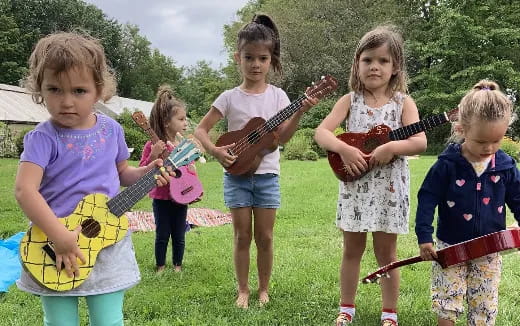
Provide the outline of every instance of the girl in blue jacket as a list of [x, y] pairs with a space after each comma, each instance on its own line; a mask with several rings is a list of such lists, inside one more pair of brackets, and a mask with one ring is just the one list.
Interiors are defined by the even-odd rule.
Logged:
[[[435, 250], [502, 230], [506, 228], [506, 205], [511, 209], [516, 220], [520, 220], [520, 177], [515, 160], [500, 149], [501, 142], [511, 121], [513, 107], [511, 102], [500, 90], [497, 84], [490, 81], [483, 80], [478, 83], [464, 97], [459, 106], [459, 118], [453, 129], [452, 139], [459, 142], [449, 144], [429, 171], [418, 193], [418, 203], [415, 229], [419, 244], [421, 257], [425, 260], [432, 260], [437, 257]], [[464, 301], [468, 306], [468, 325], [494, 325], [498, 310], [498, 289], [500, 280], [502, 260], [499, 254], [495, 253], [455, 266], [443, 269], [437, 262], [433, 262], [431, 291], [433, 311], [438, 315], [438, 326], [453, 325], [464, 310]], [[435, 208], [438, 208], [436, 249], [434, 247], [432, 235]]]

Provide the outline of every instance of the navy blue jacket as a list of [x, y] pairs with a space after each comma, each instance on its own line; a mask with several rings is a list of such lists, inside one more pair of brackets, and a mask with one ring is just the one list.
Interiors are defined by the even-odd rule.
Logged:
[[495, 154], [494, 167], [491, 162], [484, 173], [478, 178], [473, 167], [461, 154], [461, 144], [450, 144], [430, 169], [419, 191], [415, 230], [419, 244], [433, 242], [432, 235], [434, 229], [432, 225], [436, 207], [438, 208], [437, 229], [437, 238], [451, 245], [505, 229], [506, 204], [511, 210], [516, 220], [520, 220], [520, 175], [513, 158], [500, 150]]

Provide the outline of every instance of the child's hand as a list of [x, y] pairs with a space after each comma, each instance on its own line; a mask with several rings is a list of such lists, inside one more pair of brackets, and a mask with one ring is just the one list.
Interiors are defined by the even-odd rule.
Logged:
[[146, 166], [146, 172], [150, 171], [151, 170], [156, 167], [159, 167], [160, 173], [155, 175], [157, 186], [164, 186], [168, 184], [169, 182], [170, 176], [175, 176], [175, 173], [170, 166], [164, 168], [162, 159], [157, 159], [152, 162]]
[[370, 156], [365, 154], [357, 148], [349, 145], [345, 145], [342, 150], [338, 153], [343, 161], [345, 171], [350, 175], [355, 176], [360, 175], [368, 169], [368, 165], [365, 159]]
[[319, 99], [311, 97], [307, 97], [302, 103], [302, 108], [299, 110], [302, 112], [307, 112], [312, 106], [316, 105], [319, 101]]
[[421, 243], [423, 244], [419, 244], [420, 250], [420, 255], [422, 259], [426, 261], [429, 260], [433, 260], [437, 259], [437, 254], [433, 246], [433, 243]]
[[153, 144], [151, 148], [151, 152], [150, 156], [155, 158], [159, 157], [162, 153], [167, 147], [167, 145], [161, 140], [160, 140]]
[[383, 166], [389, 163], [395, 156], [394, 152], [392, 150], [391, 145], [392, 144], [389, 143], [379, 146], [371, 153], [371, 157], [369, 162], [369, 166], [372, 170], [373, 167], [379, 166]]
[[66, 273], [69, 277], [78, 276], [80, 273], [78, 263], [78, 257], [83, 265], [86, 261], [83, 255], [78, 246], [78, 237], [81, 231], [81, 224], [77, 227], [72, 231], [67, 230], [60, 235], [59, 239], [53, 240], [53, 247], [56, 257], [56, 267], [59, 273], [62, 269], [62, 265], [64, 266]]
[[233, 143], [231, 144], [219, 147], [215, 147], [211, 154], [212, 154], [224, 168], [226, 168], [230, 166], [235, 162], [236, 158], [236, 156], [232, 155], [228, 152], [228, 149], [236, 145]]

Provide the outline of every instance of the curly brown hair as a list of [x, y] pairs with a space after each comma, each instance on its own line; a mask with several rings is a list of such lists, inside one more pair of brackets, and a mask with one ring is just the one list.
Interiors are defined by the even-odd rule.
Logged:
[[29, 59], [29, 71], [24, 81], [24, 85], [32, 94], [33, 100], [39, 104], [43, 103], [43, 99], [41, 95], [41, 87], [45, 69], [51, 69], [57, 75], [75, 68], [86, 68], [91, 71], [99, 94], [105, 102], [115, 94], [116, 86], [116, 81], [114, 75], [108, 66], [103, 47], [98, 39], [92, 37], [87, 34], [81, 34], [77, 32], [58, 32], [46, 36], [40, 39], [37, 43]]

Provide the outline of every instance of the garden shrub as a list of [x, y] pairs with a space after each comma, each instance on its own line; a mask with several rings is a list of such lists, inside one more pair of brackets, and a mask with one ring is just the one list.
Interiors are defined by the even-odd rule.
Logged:
[[303, 157], [305, 160], [316, 161], [317, 161], [319, 157], [317, 153], [315, 151], [311, 150], [307, 150], [304, 154]]
[[15, 142], [16, 147], [17, 155], [20, 156], [24, 149], [23, 142], [24, 136], [30, 131], [34, 129], [35, 128], [28, 128], [24, 129], [16, 135]]
[[520, 148], [520, 143], [519, 143], [508, 137], [504, 137], [501, 144], [501, 149], [516, 160], [520, 159], [519, 158]]

